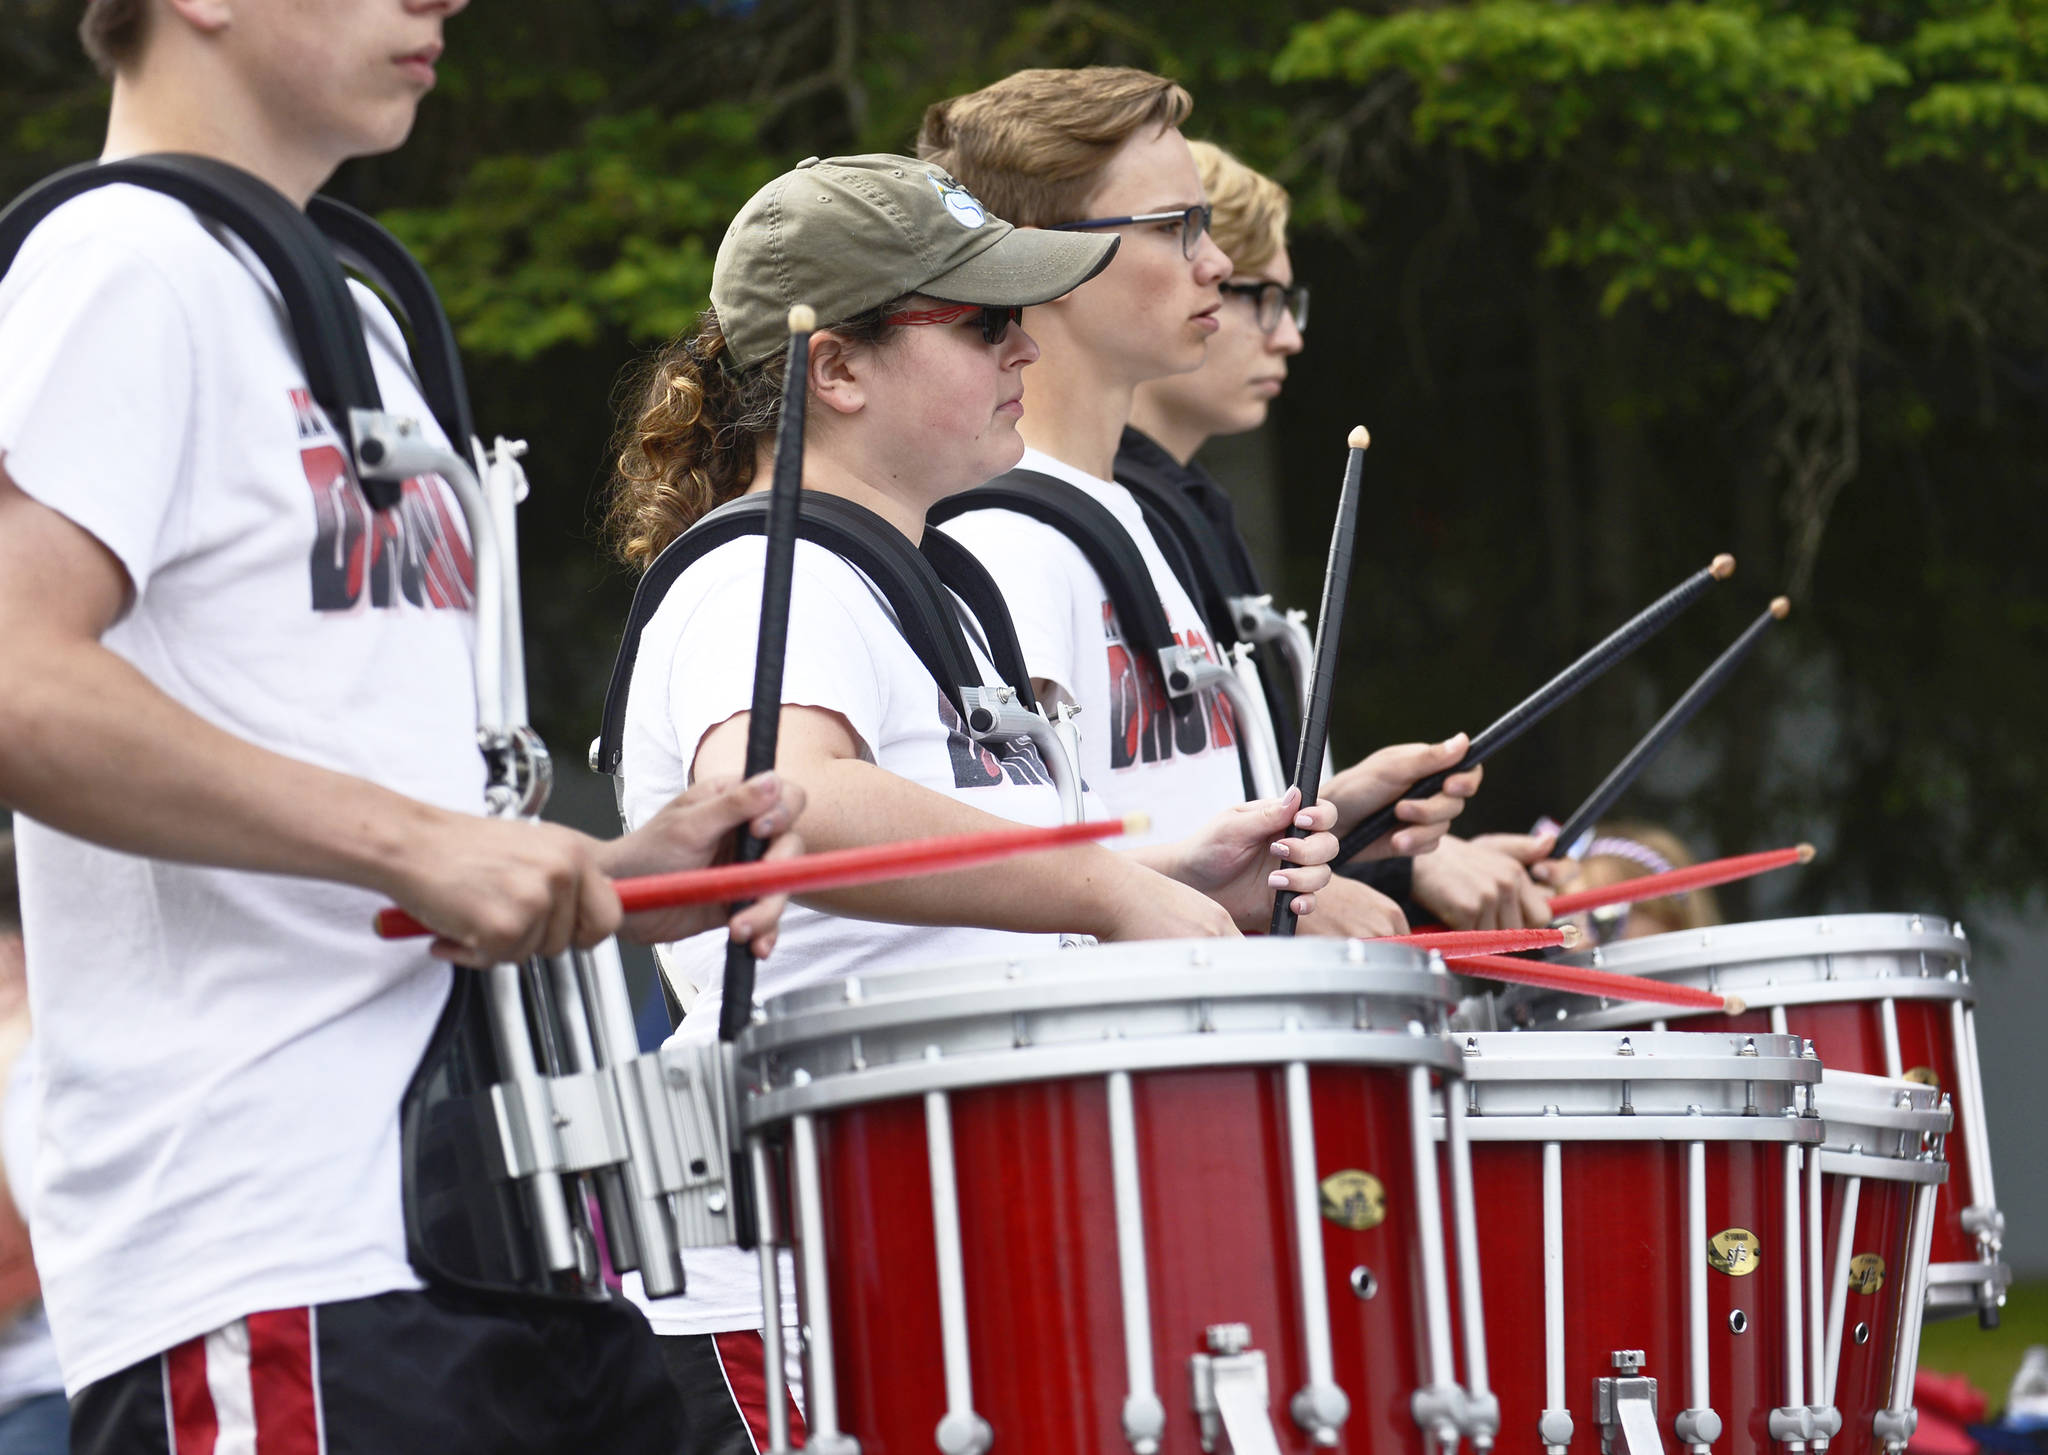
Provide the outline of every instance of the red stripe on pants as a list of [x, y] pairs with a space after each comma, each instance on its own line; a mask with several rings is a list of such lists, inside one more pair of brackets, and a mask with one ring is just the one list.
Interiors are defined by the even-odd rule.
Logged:
[[310, 1310], [302, 1307], [250, 1314], [246, 1319], [249, 1336], [251, 1393], [259, 1455], [322, 1455], [314, 1383], [312, 1338]]
[[173, 1441], [173, 1455], [213, 1455], [218, 1437], [218, 1421], [206, 1373], [205, 1338], [201, 1336], [174, 1347], [165, 1354]]
[[[769, 1450], [765, 1341], [757, 1331], [730, 1331], [712, 1335], [721, 1365], [739, 1411], [746, 1423], [756, 1449], [762, 1451]], [[792, 1448], [802, 1448], [805, 1444], [806, 1428], [793, 1396], [787, 1395]]]

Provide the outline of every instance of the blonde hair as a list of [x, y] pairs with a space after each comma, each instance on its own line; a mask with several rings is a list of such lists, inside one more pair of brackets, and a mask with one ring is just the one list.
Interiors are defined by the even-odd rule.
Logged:
[[[1718, 903], [1711, 889], [1699, 889], [1682, 894], [1641, 901], [1630, 907], [1631, 917], [1641, 916], [1663, 933], [1701, 928], [1724, 922]], [[1672, 832], [1648, 823], [1621, 821], [1596, 825], [1594, 839], [1624, 839], [1641, 846], [1678, 869], [1695, 863], [1695, 858]], [[1581, 862], [1579, 875], [1571, 882], [1573, 891], [1604, 887], [1647, 875], [1651, 870], [1643, 864], [1618, 855], [1591, 854]]]
[[[603, 531], [621, 561], [645, 570], [665, 548], [711, 510], [747, 492], [755, 477], [758, 444], [778, 429], [787, 365], [783, 351], [739, 371], [728, 368], [729, 350], [713, 307], [705, 308], [694, 331], [667, 344], [630, 375], [624, 391], [631, 405], [614, 438], [614, 471]], [[881, 345], [890, 332], [883, 319], [903, 304], [900, 298], [827, 326], [834, 335], [857, 347]]]
[[103, 78], [111, 79], [117, 69], [133, 60], [140, 50], [147, 16], [147, 0], [87, 0], [78, 28], [81, 45]]
[[916, 146], [919, 158], [937, 163], [973, 192], [990, 212], [1020, 226], [1039, 226], [1081, 220], [1111, 158], [1128, 139], [1148, 127], [1158, 130], [1178, 128], [1192, 111], [1192, 99], [1179, 83], [1133, 68], [1089, 67], [1077, 69], [1027, 69], [974, 92], [934, 103], [925, 113]]
[[1216, 145], [1206, 141], [1190, 141], [1190, 148], [1213, 212], [1210, 233], [1219, 248], [1230, 258], [1235, 273], [1252, 274], [1269, 264], [1285, 246], [1290, 207], [1289, 195], [1281, 186]]

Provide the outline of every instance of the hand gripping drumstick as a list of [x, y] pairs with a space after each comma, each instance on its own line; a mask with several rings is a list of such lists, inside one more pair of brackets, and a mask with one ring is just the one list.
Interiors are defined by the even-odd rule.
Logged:
[[1558, 917], [1613, 905], [1634, 903], [1729, 883], [1791, 865], [1811, 862], [1816, 852], [1810, 843], [1791, 847], [1731, 857], [1679, 868], [1660, 874], [1641, 876], [1598, 888], [1555, 896], [1550, 901], [1551, 914]]
[[[1484, 762], [1491, 754], [1508, 745], [1646, 641], [1700, 597], [1709, 586], [1734, 574], [1735, 558], [1724, 553], [1627, 622], [1473, 739], [1459, 765], [1425, 777], [1402, 794], [1403, 799], [1427, 798], [1439, 791], [1447, 777]], [[1356, 825], [1341, 841], [1338, 862], [1346, 861], [1400, 825], [1393, 803]]]
[[[789, 310], [785, 378], [766, 526], [766, 553], [753, 691], [744, 772], [747, 778], [772, 770], [775, 763], [802, 476], [810, 336], [817, 324], [812, 308], [799, 304]], [[727, 943], [718, 1037], [733, 1043], [751, 1018], [756, 963], [750, 944]], [[736, 859], [743, 864], [759, 860], [768, 846], [743, 825], [739, 831]], [[735, 1171], [741, 1164], [735, 1147]]]
[[[776, 893], [816, 892], [932, 872], [944, 872], [1069, 844], [1146, 831], [1150, 821], [1144, 813], [1045, 828], [1004, 829], [878, 844], [801, 856], [622, 879], [613, 883], [627, 914], [704, 903], [749, 900]], [[388, 939], [423, 936], [432, 932], [396, 906], [380, 910], [374, 919], [377, 934]]]
[[1736, 1015], [1747, 1009], [1742, 998], [1664, 982], [1648, 977], [1623, 974], [1570, 965], [1492, 955], [1446, 956], [1448, 965], [1459, 974], [1623, 1001], [1649, 1002]]
[[1708, 667], [1558, 830], [1555, 841], [1558, 853], [1569, 853], [1572, 847], [1605, 814], [1647, 766], [1730, 677], [1752, 651], [1773, 622], [1784, 619], [1790, 610], [1789, 598], [1779, 597]]
[[[1369, 444], [1368, 430], [1358, 425], [1347, 436], [1348, 451], [1330, 548], [1316, 634], [1314, 664], [1292, 783], [1301, 790], [1301, 807], [1308, 808], [1317, 802], [1326, 745], [1339, 637], [1353, 565], [1364, 454]], [[1293, 936], [1298, 921], [1292, 907], [1293, 891], [1277, 891], [1268, 933], [1279, 936]], [[1303, 838], [1304, 831], [1290, 824], [1288, 838]]]

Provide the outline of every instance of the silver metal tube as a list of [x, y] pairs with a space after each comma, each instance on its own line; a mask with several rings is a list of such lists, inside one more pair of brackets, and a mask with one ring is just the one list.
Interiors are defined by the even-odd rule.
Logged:
[[1889, 1408], [1879, 1416], [1879, 1433], [1885, 1437], [1887, 1451], [1903, 1451], [1913, 1423], [1914, 1388], [1927, 1293], [1927, 1271], [1939, 1183], [1927, 1183], [1916, 1186], [1908, 1246], [1906, 1287], [1902, 1291], [1902, 1308], [1894, 1348], [1894, 1373]]
[[1804, 1150], [1805, 1170], [1804, 1208], [1805, 1221], [1807, 1387], [1813, 1402], [1822, 1407], [1833, 1402], [1824, 1392], [1827, 1383], [1823, 1365], [1825, 1345], [1823, 1284], [1824, 1244], [1822, 1238], [1822, 1181], [1820, 1149], [1817, 1145]]
[[[493, 965], [486, 974], [485, 990], [495, 1047], [507, 1081], [517, 1088], [524, 1108], [544, 1101], [521, 989], [521, 968], [516, 964]], [[543, 1171], [521, 1180], [530, 1194], [527, 1201], [535, 1221], [545, 1265], [552, 1271], [565, 1271], [579, 1267], [563, 1178], [559, 1172]], [[531, 1134], [536, 1140], [552, 1136], [554, 1128], [531, 1127]]]
[[[1703, 1411], [1712, 1409], [1709, 1365], [1710, 1339], [1707, 1308], [1707, 1244], [1705, 1143], [1696, 1141], [1687, 1144], [1687, 1235], [1685, 1265], [1688, 1271], [1687, 1296], [1688, 1350], [1688, 1391], [1690, 1408]], [[1704, 1443], [1694, 1449], [1706, 1449]]]
[[1781, 1035], [1789, 1034], [1786, 1011], [1784, 1005], [1773, 1005], [1769, 1010], [1770, 1029], [1773, 1034]]
[[479, 727], [499, 731], [511, 724], [504, 672], [508, 618], [505, 566], [508, 548], [498, 528], [496, 515], [469, 463], [451, 450], [435, 448], [422, 452], [424, 467], [440, 474], [455, 495], [469, 532], [476, 594], [474, 661]]
[[526, 478], [517, 460], [525, 445], [498, 438], [495, 449], [486, 457], [478, 440], [453, 442], [458, 451], [468, 447], [477, 466], [483, 494], [493, 514], [497, 540], [504, 555], [515, 567], [504, 574], [502, 610], [505, 627], [501, 640], [504, 710], [507, 723], [525, 723], [529, 717], [523, 645], [521, 585], [517, 568], [517, 528], [516, 509]]
[[[1476, 1231], [1476, 1212], [1465, 1101], [1457, 1086], [1447, 1080], [1443, 1093], [1454, 1225], [1457, 1249], [1461, 1328], [1464, 1336], [1466, 1388], [1476, 1409], [1493, 1409], [1485, 1337], [1481, 1268]], [[1495, 1430], [1489, 1427], [1470, 1431], [1475, 1447], [1482, 1451], [1492, 1446]]]
[[[1786, 1406], [1796, 1408], [1804, 1405], [1805, 1360], [1802, 1346], [1804, 1325], [1803, 1303], [1804, 1283], [1802, 1268], [1803, 1219], [1801, 1213], [1802, 1147], [1789, 1143], [1783, 1150], [1785, 1213], [1784, 1218], [1786, 1319]], [[1804, 1441], [1786, 1441], [1787, 1449], [1803, 1448]]]
[[1250, 771], [1254, 798], [1269, 799], [1281, 795], [1289, 780], [1288, 766], [1282, 763], [1271, 717], [1250, 645], [1240, 643], [1230, 651], [1230, 682], [1223, 684], [1241, 734]]
[[1846, 1303], [1860, 1199], [1861, 1176], [1850, 1176], [1845, 1178], [1835, 1220], [1834, 1244], [1829, 1273], [1829, 1301], [1825, 1334], [1823, 1402], [1832, 1406], [1839, 1380], [1840, 1362], [1846, 1319]]
[[1441, 1200], [1432, 1112], [1433, 1095], [1428, 1067], [1410, 1067], [1410, 1116], [1417, 1204], [1417, 1218], [1424, 1291], [1431, 1383], [1441, 1386], [1455, 1386], [1456, 1376], [1451, 1337], [1451, 1322]]
[[1320, 1200], [1308, 1067], [1295, 1061], [1285, 1067], [1286, 1108], [1297, 1277], [1301, 1301], [1306, 1384], [1293, 1398], [1292, 1414], [1318, 1445], [1335, 1445], [1340, 1426], [1348, 1415], [1348, 1400], [1335, 1384], [1329, 1300], [1321, 1227]]
[[791, 1117], [792, 1185], [795, 1218], [799, 1235], [798, 1276], [803, 1294], [805, 1327], [806, 1421], [811, 1444], [831, 1446], [841, 1439], [837, 1401], [836, 1371], [824, 1237], [821, 1178], [813, 1117], [801, 1114]]
[[763, 1313], [764, 1375], [770, 1455], [790, 1455], [789, 1400], [785, 1362], [780, 1271], [780, 1259], [775, 1222], [775, 1198], [764, 1141], [757, 1135], [747, 1141], [756, 1201], [757, 1248]]
[[[1543, 1143], [1543, 1247], [1545, 1363], [1545, 1406], [1543, 1423], [1553, 1423], [1551, 1416], [1562, 1415], [1565, 1429], [1569, 1432], [1569, 1416], [1565, 1388], [1564, 1311], [1563, 1271], [1564, 1243], [1562, 1220], [1561, 1147], [1557, 1141]], [[1565, 1455], [1569, 1435], [1564, 1441], [1544, 1440], [1550, 1455]]]
[[1903, 1076], [1903, 1068], [1895, 1002], [1890, 997], [1880, 1001], [1880, 1016], [1883, 1050], [1887, 1076], [1895, 1080]]
[[1966, 1129], [1965, 1152], [1973, 1205], [1989, 1209], [1997, 1206], [1989, 1147], [1988, 1131], [1974, 1025], [1974, 1009], [1959, 1000], [1950, 1002], [1952, 1039], [1955, 1045], [1957, 1072], [1956, 1102], [1959, 1123]]
[[[628, 1074], [613, 1077], [629, 1154], [623, 1180], [630, 1197], [630, 1212], [642, 1278], [650, 1296], [661, 1297], [683, 1292], [684, 1283], [679, 1236], [672, 1207], [656, 1180], [657, 1158], [653, 1128], [639, 1081]], [[576, 952], [575, 963], [591, 1015], [587, 1026], [601, 1067], [623, 1067], [638, 1051], [638, 1033], [632, 1019], [623, 966], [616, 941], [608, 938], [590, 950]]]
[[[935, 1262], [941, 1325], [941, 1344], [947, 1411], [939, 1427], [937, 1445], [944, 1455], [965, 1455], [987, 1449], [989, 1428], [973, 1408], [971, 1361], [953, 1138], [948, 1095], [935, 1090], [924, 1097], [934, 1232]], [[935, 1058], [936, 1047], [926, 1053]]]
[[1123, 1429], [1135, 1455], [1155, 1455], [1164, 1430], [1165, 1413], [1155, 1385], [1142, 1197], [1136, 1151], [1135, 1116], [1129, 1072], [1117, 1071], [1106, 1077], [1120, 1290], [1123, 1314], [1127, 1388], [1123, 1412]]

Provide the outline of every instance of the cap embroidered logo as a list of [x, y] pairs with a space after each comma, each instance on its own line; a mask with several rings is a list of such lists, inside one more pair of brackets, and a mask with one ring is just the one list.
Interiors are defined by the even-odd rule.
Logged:
[[956, 183], [949, 184], [928, 173], [928, 179], [940, 196], [950, 217], [965, 229], [978, 229], [987, 221], [986, 209], [963, 187]]

